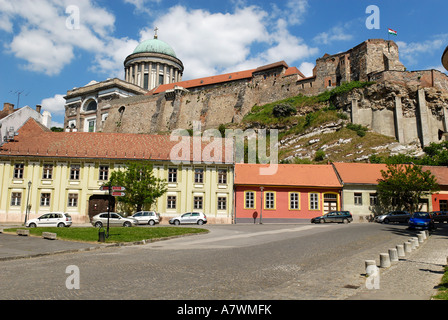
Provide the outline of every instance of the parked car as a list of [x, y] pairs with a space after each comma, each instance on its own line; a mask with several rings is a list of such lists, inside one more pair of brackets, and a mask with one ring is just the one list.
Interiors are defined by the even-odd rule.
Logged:
[[140, 211], [131, 216], [138, 221], [138, 224], [147, 224], [151, 225], [158, 224], [160, 221], [160, 214], [159, 214], [154, 211]]
[[448, 222], [448, 211], [434, 211], [430, 213], [433, 217], [434, 221], [435, 222], [441, 223]]
[[408, 224], [410, 229], [426, 229], [431, 230], [435, 229], [435, 225], [434, 220], [432, 216], [429, 212], [415, 212], [411, 217]]
[[66, 213], [60, 212], [53, 212], [51, 213], [46, 213], [35, 219], [28, 220], [26, 223], [26, 227], [32, 227], [30, 228], [39, 227], [70, 227], [72, 224], [72, 219], [70, 215]]
[[183, 224], [196, 224], [200, 225], [205, 224], [207, 223], [207, 219], [206, 215], [200, 212], [188, 212], [190, 213], [185, 213], [180, 216], [175, 217], [169, 220], [169, 223], [172, 224], [176, 225]]
[[[132, 218], [133, 217], [129, 218], [124, 217], [118, 213], [114, 212], [111, 212], [109, 218], [109, 226], [118, 226], [129, 227], [133, 226], [138, 225], [138, 221], [136, 219]], [[107, 226], [108, 218], [108, 214], [106, 211], [105, 213], [101, 213], [92, 217], [91, 224], [98, 228], [105, 226]]]
[[339, 223], [349, 223], [353, 221], [352, 214], [348, 211], [333, 211], [326, 214], [311, 219], [311, 223], [334, 223], [332, 222]]
[[410, 219], [411, 215], [409, 212], [405, 211], [393, 211], [383, 215], [382, 215], [375, 217], [374, 221], [381, 223], [385, 223], [387, 224], [392, 222], [407, 223], [408, 223], [409, 219]]

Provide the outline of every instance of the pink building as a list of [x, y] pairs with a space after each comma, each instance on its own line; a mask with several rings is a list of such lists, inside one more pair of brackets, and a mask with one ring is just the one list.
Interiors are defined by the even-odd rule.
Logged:
[[235, 222], [252, 222], [255, 216], [258, 222], [261, 216], [263, 221], [277, 219], [281, 221], [289, 221], [299, 219], [309, 219], [336, 210], [341, 210], [341, 197], [342, 187], [332, 165], [307, 165], [279, 164], [275, 175], [260, 175], [260, 169], [269, 165], [251, 164], [236, 164], [235, 169]]

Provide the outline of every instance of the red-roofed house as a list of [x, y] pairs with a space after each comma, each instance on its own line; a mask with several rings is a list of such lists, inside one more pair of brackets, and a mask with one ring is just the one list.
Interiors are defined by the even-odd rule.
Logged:
[[341, 209], [341, 195], [342, 187], [332, 166], [328, 165], [308, 165], [278, 164], [278, 171], [272, 175], [262, 175], [260, 169], [269, 166], [258, 164], [235, 164], [235, 222], [244, 222], [253, 221], [254, 215], [263, 221], [293, 221], [299, 219], [310, 219], [328, 212]]
[[152, 164], [155, 176], [168, 181], [168, 192], [158, 200], [154, 209], [161, 214], [165, 222], [172, 216], [185, 212], [196, 210], [204, 212], [211, 222], [231, 222], [233, 195], [233, 160], [231, 147], [227, 155], [225, 141], [215, 148], [200, 143], [196, 145], [186, 137], [172, 141], [171, 136], [115, 133], [51, 132], [32, 119], [22, 126], [13, 140], [0, 147], [0, 222], [24, 222], [27, 204], [31, 205], [29, 219], [51, 211], [67, 212], [72, 215], [74, 223], [88, 222], [93, 215], [107, 210], [108, 203], [107, 195], [99, 189], [109, 178], [111, 172], [125, 167], [128, 161], [147, 161]]
[[436, 178], [439, 185], [440, 191], [432, 195], [431, 199], [432, 211], [448, 211], [448, 167], [442, 166], [423, 166], [423, 170], [429, 170]]

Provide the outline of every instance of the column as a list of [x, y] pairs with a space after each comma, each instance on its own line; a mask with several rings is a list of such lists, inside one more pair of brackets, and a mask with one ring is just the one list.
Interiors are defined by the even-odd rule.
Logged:
[[140, 82], [139, 86], [143, 88], [144, 86], [144, 73], [145, 63], [143, 62], [141, 63], [140, 64]]
[[421, 131], [420, 133], [421, 145], [424, 147], [428, 145], [431, 141], [431, 137], [429, 129], [428, 114], [427, 110], [425, 94], [424, 89], [419, 89], [418, 92], [418, 107], [419, 115], [420, 127]]
[[403, 119], [402, 104], [401, 97], [396, 96], [395, 99], [395, 114], [394, 112], [395, 120], [395, 126], [396, 138], [400, 143], [404, 143], [404, 136]]
[[351, 113], [352, 123], [357, 124], [359, 124], [358, 105], [358, 101], [355, 99], [354, 98], [351, 102]]
[[133, 66], [134, 70], [134, 77], [133, 84], [134, 84], [138, 85], [138, 81], [137, 83], [138, 77], [138, 67], [137, 69], [138, 64], [136, 62]]
[[156, 77], [155, 82], [156, 80], [156, 86], [155, 84], [156, 88], [159, 84], [160, 86], [159, 77], [160, 69], [160, 65], [158, 62], [156, 65]]

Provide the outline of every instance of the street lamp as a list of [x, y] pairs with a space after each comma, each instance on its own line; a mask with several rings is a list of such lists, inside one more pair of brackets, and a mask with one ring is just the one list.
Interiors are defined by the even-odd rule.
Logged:
[[260, 187], [261, 193], [261, 201], [260, 216], [260, 223], [258, 224], [262, 224], [262, 218], [263, 202], [263, 193], [264, 187]]
[[28, 183], [28, 187], [27, 202], [26, 207], [25, 220], [24, 224], [26, 227], [27, 218], [28, 216], [29, 206], [30, 190], [32, 183], [30, 180]]

